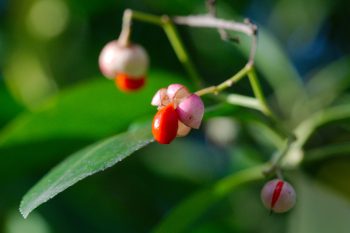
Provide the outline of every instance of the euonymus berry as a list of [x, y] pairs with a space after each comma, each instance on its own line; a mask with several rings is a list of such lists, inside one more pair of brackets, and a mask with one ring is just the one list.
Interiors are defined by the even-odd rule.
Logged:
[[[190, 132], [191, 128], [198, 129], [201, 123], [203, 117], [204, 111], [204, 106], [202, 101], [199, 96], [190, 93], [186, 87], [180, 84], [172, 84], [165, 88], [160, 88], [154, 96], [151, 104], [158, 107], [158, 111], [159, 110], [154, 119], [155, 119], [159, 117], [160, 114], [164, 114], [163, 109], [168, 109], [171, 105], [175, 112], [176, 112], [177, 120], [176, 128], [177, 132], [174, 137], [173, 131], [169, 132], [164, 131], [163, 134], [170, 134], [167, 138], [171, 138], [171, 142], [176, 136], [180, 137], [185, 136]], [[163, 143], [164, 140], [160, 140], [158, 135], [154, 133], [160, 131], [153, 120], [153, 128], [158, 129], [153, 131], [154, 138], [160, 143]], [[164, 129], [168, 129], [165, 126]], [[175, 126], [171, 127], [175, 128]]]
[[296, 199], [296, 194], [294, 188], [287, 182], [283, 180], [279, 179], [274, 179], [265, 184], [261, 192], [261, 199], [265, 207], [270, 210], [276, 213], [281, 213], [285, 212], [289, 210], [295, 205]]
[[179, 116], [179, 120], [185, 124], [186, 125], [192, 128], [198, 129], [200, 126], [204, 112], [204, 106], [202, 101], [199, 96], [193, 94], [183, 99], [179, 104], [177, 108], [177, 112]]
[[134, 91], [140, 89], [145, 83], [145, 78], [146, 77], [142, 76], [138, 78], [134, 78], [123, 73], [118, 73], [115, 79], [115, 83], [118, 88], [123, 91], [128, 92]]
[[136, 90], [140, 88], [144, 85], [149, 63], [149, 59], [147, 53], [142, 46], [135, 44], [131, 44], [126, 45], [122, 43], [121, 44], [118, 40], [114, 40], [106, 44], [106, 45], [102, 50], [99, 57], [99, 66], [102, 73], [106, 78], [111, 79], [115, 79], [116, 84], [121, 90], [126, 91], [132, 91]]
[[173, 105], [174, 104], [169, 104], [166, 106], [158, 111], [153, 120], [152, 127], [152, 132], [155, 139], [157, 141], [162, 144], [168, 144], [176, 137], [178, 129], [178, 115]]

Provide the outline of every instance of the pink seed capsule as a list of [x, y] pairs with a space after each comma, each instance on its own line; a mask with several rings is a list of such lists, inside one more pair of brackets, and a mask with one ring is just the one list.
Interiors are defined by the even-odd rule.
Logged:
[[168, 86], [167, 90], [167, 94], [169, 98], [175, 105], [176, 108], [177, 106], [180, 102], [186, 98], [191, 95], [191, 94], [186, 87], [180, 84], [172, 84]]
[[200, 126], [204, 113], [204, 105], [200, 97], [195, 94], [193, 94], [181, 101], [176, 109], [177, 112], [179, 117], [179, 120], [187, 126], [193, 128], [198, 129]]
[[280, 179], [274, 179], [265, 184], [261, 192], [261, 199], [265, 207], [276, 213], [281, 213], [286, 212], [292, 208], [295, 204], [296, 200], [296, 194], [294, 188], [287, 182]]
[[161, 107], [167, 106], [170, 102], [169, 98], [167, 94], [167, 89], [165, 88], [160, 88], [153, 97], [152, 100], [151, 105], [156, 106], [158, 106], [158, 109], [163, 108]]
[[139, 45], [135, 44], [131, 44], [127, 46], [124, 46], [119, 43], [117, 39], [106, 44], [102, 50], [99, 57], [99, 66], [102, 73], [109, 79], [114, 79], [118, 73], [122, 73], [127, 74], [133, 77], [140, 77], [145, 75], [148, 69], [149, 59], [147, 53], [144, 48]]
[[177, 137], [182, 137], [186, 136], [190, 133], [191, 129], [191, 128], [185, 125], [180, 121], [178, 121], [178, 124]]

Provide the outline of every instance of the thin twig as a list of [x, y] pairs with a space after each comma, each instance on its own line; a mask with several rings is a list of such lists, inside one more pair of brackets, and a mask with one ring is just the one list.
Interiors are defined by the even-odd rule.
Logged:
[[230, 104], [236, 105], [253, 109], [260, 111], [263, 111], [262, 107], [259, 101], [255, 98], [247, 96], [236, 94], [230, 94], [226, 95], [219, 95], [219, 98], [225, 101]]
[[256, 33], [256, 27], [254, 27], [250, 24], [231, 21], [216, 18], [210, 15], [193, 15], [191, 16], [179, 16], [173, 17], [174, 24], [175, 23], [181, 25], [185, 25], [195, 27], [219, 28], [243, 33], [249, 36], [254, 36]]
[[[131, 19], [138, 20], [160, 26], [163, 28], [179, 60], [187, 71], [190, 77], [197, 88], [203, 88], [202, 82], [200, 76], [188, 54], [182, 41], [173, 23], [168, 16], [164, 15], [165, 16], [156, 16], [151, 14], [130, 10], [126, 10], [124, 14], [123, 23], [123, 29], [121, 34], [121, 38], [124, 34], [128, 41], [130, 34], [130, 30], [131, 29], [126, 28], [124, 31], [124, 27], [130, 27], [131, 23], [130, 24]], [[130, 15], [130, 19], [129, 17], [128, 13]]]
[[195, 67], [189, 55], [186, 50], [184, 45], [172, 21], [166, 16], [161, 17], [164, 24], [163, 23], [163, 28], [177, 56], [181, 63], [182, 63], [192, 79], [197, 88], [202, 88], [203, 86], [200, 76]]
[[257, 36], [258, 30], [256, 25], [252, 23], [250, 19], [246, 18], [245, 21], [245, 23], [251, 27], [254, 32], [254, 34], [251, 38], [251, 45], [249, 57], [248, 65], [252, 65], [251, 66], [254, 64], [254, 60], [257, 48]]
[[[239, 43], [239, 39], [238, 37], [234, 37], [230, 36], [228, 32], [222, 28], [218, 28], [218, 32], [220, 36], [220, 38], [224, 41], [229, 41], [237, 43]], [[207, 0], [206, 2], [206, 6], [208, 10], [209, 15], [216, 18], [217, 16], [216, 4], [216, 0]]]
[[307, 141], [312, 135], [315, 130], [319, 127], [330, 122], [350, 118], [350, 105], [341, 105], [327, 108], [313, 114], [303, 121], [294, 129], [294, 133], [297, 139], [291, 146], [289, 153], [285, 157], [281, 163], [284, 165], [286, 164], [293, 167], [299, 165], [302, 161], [304, 156], [302, 154], [298, 157], [296, 153], [293, 153], [293, 149], [296, 150], [301, 150]]
[[[272, 116], [273, 114], [269, 107], [267, 103], [261, 87], [258, 79], [254, 70], [254, 68], [251, 68], [247, 74], [252, 88], [255, 96], [259, 101], [262, 107], [264, 113], [268, 116]], [[275, 118], [274, 116], [273, 118]]]
[[[198, 73], [189, 59], [188, 56], [180, 39], [173, 24], [184, 25], [195, 27], [200, 27], [215, 28], [219, 30], [227, 30], [239, 32], [251, 37], [251, 45], [249, 59], [244, 69], [253, 66], [257, 45], [257, 26], [246, 19], [243, 23], [219, 19], [211, 15], [176, 16], [170, 19], [168, 16], [157, 16], [128, 9], [124, 11], [123, 22], [123, 26], [122, 31], [119, 37], [119, 41], [125, 45], [128, 45], [131, 32], [132, 19], [140, 20], [146, 22], [162, 26], [167, 34], [172, 45], [176, 45], [174, 49], [180, 60], [188, 71], [190, 75], [198, 87], [201, 84]], [[229, 87], [233, 83], [230, 77], [230, 79], [224, 84], [225, 88], [227, 83]], [[213, 90], [213, 87], [208, 88]], [[212, 9], [213, 13], [216, 14]]]
[[251, 37], [251, 45], [249, 57], [247, 64], [252, 65], [254, 64], [254, 59], [257, 47], [257, 30], [258, 30], [257, 26], [247, 19], [242, 23], [238, 22], [225, 20], [216, 18], [211, 15], [193, 15], [191, 16], [181, 16], [173, 17], [173, 23], [181, 25], [185, 25], [193, 27], [218, 28], [218, 29], [234, 31], [243, 33], [250, 37]]
[[271, 160], [271, 166], [263, 172], [266, 175], [264, 176], [269, 176], [273, 174], [277, 175], [278, 178], [283, 178], [283, 177], [280, 170], [281, 163], [282, 161], [288, 153], [291, 147], [296, 140], [295, 136], [293, 135], [292, 135], [286, 139], [284, 146], [280, 150], [275, 153]]
[[200, 90], [195, 93], [196, 95], [201, 96], [208, 94], [217, 94], [227, 88], [231, 86], [235, 83], [242, 79], [252, 68], [252, 66], [245, 65], [247, 66], [244, 67], [234, 75], [230, 78], [220, 84], [216, 86], [211, 86]]

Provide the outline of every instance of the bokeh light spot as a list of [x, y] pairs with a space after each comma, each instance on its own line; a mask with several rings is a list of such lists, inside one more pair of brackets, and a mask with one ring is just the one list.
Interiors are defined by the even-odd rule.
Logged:
[[61, 34], [67, 26], [69, 19], [69, 11], [66, 3], [60, 0], [39, 0], [33, 4], [29, 11], [27, 23], [28, 29], [33, 35], [38, 37], [42, 39], [50, 39], [55, 37]]

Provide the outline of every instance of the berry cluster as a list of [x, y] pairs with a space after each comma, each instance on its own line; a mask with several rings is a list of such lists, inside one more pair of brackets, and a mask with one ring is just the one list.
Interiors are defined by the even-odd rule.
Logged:
[[195, 94], [190, 93], [186, 87], [180, 84], [172, 84], [165, 88], [161, 88], [153, 97], [151, 104], [158, 107], [158, 111], [153, 120], [152, 127], [152, 132], [156, 141], [162, 144], [169, 144], [176, 136], [180, 137], [185, 136], [190, 132], [191, 128], [198, 129], [200, 126], [204, 112], [204, 105], [200, 97]]
[[118, 40], [114, 40], [106, 44], [102, 50], [99, 57], [99, 66], [102, 73], [106, 78], [115, 80], [115, 83], [119, 89], [126, 92], [135, 91], [143, 87], [145, 83], [147, 69], [148, 71], [149, 59], [147, 53], [143, 47], [139, 45], [135, 44], [129, 44], [125, 45]]
[[[155, 140], [162, 144], [168, 144], [173, 141], [176, 136], [180, 137], [185, 136], [190, 132], [191, 128], [199, 129], [204, 113], [204, 106], [200, 97], [195, 94], [190, 93], [186, 87], [180, 84], [172, 84], [165, 88], [160, 89], [154, 96], [152, 100], [152, 105], [157, 106], [158, 111], [153, 120], [152, 130]], [[140, 45], [134, 44], [128, 44], [122, 43], [117, 39], [106, 44], [102, 50], [99, 57], [99, 64], [102, 74], [109, 79], [115, 79], [116, 86], [121, 90], [126, 92], [135, 91], [144, 86], [149, 62], [148, 56], [146, 52]]]
[[[171, 84], [166, 88], [162, 88], [156, 92], [151, 103], [153, 106], [157, 106], [158, 111], [154, 117], [152, 125], [152, 132], [155, 140], [161, 144], [169, 144], [177, 137], [187, 136], [192, 128], [197, 129], [200, 127], [203, 118], [204, 110], [204, 104], [199, 96], [190, 92], [186, 87], [180, 84]], [[129, 92], [138, 90], [144, 86], [149, 63], [149, 59], [147, 53], [143, 47], [139, 45], [131, 43], [126, 40], [119, 39], [107, 43], [100, 53], [99, 60], [99, 66], [102, 73], [107, 79], [114, 79], [117, 87], [122, 91]], [[273, 212], [278, 213], [282, 213], [287, 211], [295, 205], [296, 195], [292, 186], [287, 182], [280, 179], [275, 179], [265, 184], [261, 192], [261, 198], [264, 206]]]

